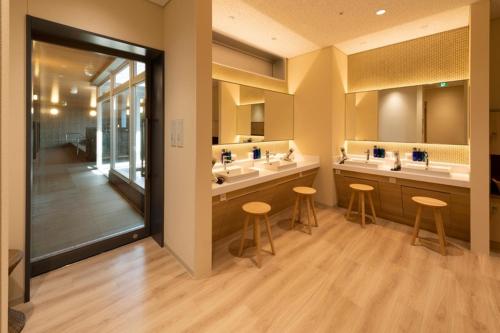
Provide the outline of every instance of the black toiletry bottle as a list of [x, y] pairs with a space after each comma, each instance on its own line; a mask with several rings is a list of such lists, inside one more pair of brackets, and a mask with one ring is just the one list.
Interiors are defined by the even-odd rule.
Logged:
[[418, 161], [422, 161], [423, 160], [422, 156], [423, 158], [423, 154], [421, 150], [419, 149], [418, 148], [417, 155], [417, 159]]
[[418, 160], [417, 149], [415, 146], [413, 149], [412, 155], [412, 159], [413, 161], [417, 161]]
[[376, 145], [375, 145], [373, 149], [373, 156], [376, 157], [374, 158], [379, 157], [379, 150]]
[[379, 148], [379, 157], [381, 158], [385, 158], [385, 155], [386, 153], [384, 148]]

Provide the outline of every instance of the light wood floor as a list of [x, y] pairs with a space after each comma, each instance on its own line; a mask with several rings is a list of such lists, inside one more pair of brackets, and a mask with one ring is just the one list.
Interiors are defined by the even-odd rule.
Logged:
[[298, 230], [287, 231], [288, 220], [278, 220], [273, 228], [277, 256], [263, 255], [263, 268], [257, 269], [249, 257], [252, 249], [247, 249], [245, 258], [234, 257], [238, 246], [237, 235], [216, 244], [214, 258], [214, 273], [212, 277], [194, 281], [165, 249], [160, 249], [150, 238], [33, 279], [32, 304], [20, 306], [29, 316], [25, 332], [315, 332], [500, 332], [500, 257], [477, 257], [461, 247], [453, 246], [447, 258], [424, 246], [410, 247], [410, 228], [385, 221], [361, 230], [360, 225], [344, 220], [344, 210], [319, 208], [318, 213], [320, 227], [313, 229], [312, 237]]
[[102, 238], [144, 226], [144, 220], [141, 214], [108, 183], [108, 179], [95, 169], [95, 163], [89, 163], [77, 158], [75, 149], [71, 146], [43, 149], [40, 153], [40, 157], [35, 166], [32, 205], [32, 236], [31, 249], [32, 259], [45, 257], [52, 253], [60, 251]]

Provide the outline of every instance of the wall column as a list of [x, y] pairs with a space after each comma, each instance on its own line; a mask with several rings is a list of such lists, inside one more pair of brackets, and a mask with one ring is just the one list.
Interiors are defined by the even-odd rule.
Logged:
[[482, 0], [471, 5], [470, 10], [470, 140], [471, 188], [471, 251], [480, 254], [489, 254], [490, 248], [490, 176], [489, 153], [489, 94], [490, 20], [490, 0]]

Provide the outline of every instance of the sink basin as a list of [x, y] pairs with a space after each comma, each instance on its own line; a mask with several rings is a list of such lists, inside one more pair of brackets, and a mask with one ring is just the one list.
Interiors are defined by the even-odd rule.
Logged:
[[219, 177], [223, 177], [227, 183], [244, 180], [250, 178], [257, 177], [259, 174], [259, 170], [250, 168], [234, 167], [228, 167], [226, 170], [222, 169], [214, 171], [214, 174]]
[[344, 162], [345, 165], [353, 165], [360, 166], [368, 168], [378, 168], [380, 163], [373, 161], [370, 160], [368, 161], [360, 159], [349, 159]]
[[293, 168], [297, 166], [297, 163], [293, 161], [275, 160], [274, 161], [270, 161], [268, 164], [267, 162], [263, 164], [265, 169], [276, 171], [278, 171], [286, 169]]
[[443, 176], [449, 176], [450, 174], [451, 169], [450, 167], [442, 166], [432, 166], [426, 167], [425, 164], [408, 163], [402, 167], [402, 171], [412, 172], [416, 172], [418, 173], [434, 175]]

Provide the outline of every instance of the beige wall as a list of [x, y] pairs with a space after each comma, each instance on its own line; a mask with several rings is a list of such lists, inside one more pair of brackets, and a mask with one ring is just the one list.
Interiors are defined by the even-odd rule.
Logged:
[[471, 5], [470, 16], [470, 133], [471, 171], [471, 251], [482, 254], [488, 254], [490, 246], [489, 199], [490, 176], [489, 165], [489, 74], [490, 12], [490, 0], [482, 0]]
[[378, 141], [407, 142], [418, 142], [420, 138], [417, 135], [418, 124], [417, 113], [417, 87], [403, 87], [405, 88], [390, 89], [384, 90], [379, 92], [378, 101], [378, 128]]
[[257, 87], [265, 89], [287, 93], [288, 91], [287, 81], [273, 78], [229, 67], [214, 63], [212, 65], [212, 77], [219, 80], [237, 83], [253, 87]]
[[269, 61], [264, 60], [233, 49], [216, 44], [212, 44], [212, 52], [213, 62], [223, 65], [231, 67], [245, 70], [264, 75], [271, 76], [273, 75], [273, 64]]
[[320, 50], [290, 59], [288, 65], [289, 92], [295, 95], [294, 145], [302, 154], [317, 155], [321, 158], [321, 167], [314, 185], [318, 191], [316, 199], [320, 203], [331, 206], [336, 203], [334, 193], [332, 167], [332, 153], [340, 147], [344, 139], [345, 77], [347, 62], [346, 56], [331, 46]]
[[220, 121], [219, 130], [220, 135], [219, 138], [219, 142], [224, 143], [229, 143], [236, 142], [237, 128], [237, 121], [238, 105], [240, 102], [240, 87], [239, 85], [226, 82], [219, 82], [219, 117]]
[[166, 62], [166, 138], [170, 136], [170, 122], [175, 119], [184, 119], [184, 148], [175, 148], [167, 144], [165, 160], [165, 205], [165, 244], [195, 277], [207, 276], [211, 269], [212, 232], [211, 219], [211, 175], [210, 171], [211, 159], [211, 127], [206, 125], [211, 123], [211, 6], [210, 1], [196, 0], [172, 0], [164, 9]]
[[378, 91], [373, 91], [371, 92], [363, 92], [348, 94], [346, 96], [346, 138], [353, 140], [378, 140]]
[[427, 102], [426, 125], [426, 142], [431, 143], [464, 144], [468, 144], [467, 132], [467, 111], [466, 99], [464, 95], [464, 86], [452, 86], [454, 87], [425, 89], [425, 101]]
[[252, 106], [251, 105], [241, 105], [237, 107], [236, 122], [236, 133], [239, 135], [243, 135], [250, 136], [251, 134], [252, 111], [251, 113]]
[[[25, 18], [27, 14], [116, 38], [156, 48], [163, 49], [163, 16], [161, 8], [143, 0], [124, 0], [118, 7], [115, 1], [109, 0], [80, 0], [76, 1], [54, 0], [10, 0], [10, 31], [9, 35], [10, 45], [9, 53], [11, 57], [9, 64], [9, 107], [3, 107], [1, 112], [2, 128], [1, 150], [2, 154], [2, 176], [1, 180], [2, 192], [9, 195], [2, 197], [2, 220], [10, 222], [9, 235], [9, 247], [24, 249], [25, 222], [25, 155], [18, 152], [25, 152], [25, 140], [26, 136], [25, 121]], [[9, 285], [11, 299], [19, 299], [22, 295], [24, 280], [24, 266], [22, 262], [16, 270]], [[131, 17], [135, 23], [131, 26]]]
[[264, 92], [265, 100], [265, 111], [264, 115], [265, 119], [264, 126], [264, 136], [266, 140], [287, 140], [293, 138], [294, 117], [293, 110], [294, 105], [293, 98], [285, 94], [266, 91]]
[[[0, 291], [0, 332], [7, 332], [8, 312], [8, 265], [4, 264], [8, 262], [8, 224], [3, 214], [2, 205], [0, 205], [0, 264]], [[0, 110], [4, 110], [8, 104], [8, 84], [9, 59], [8, 52], [9, 14], [9, 1], [1, 1], [0, 6]], [[2, 189], [0, 193], [0, 204], [5, 194]], [[1, 118], [0, 121], [0, 135], [3, 130], [3, 123]], [[3, 163], [3, 159], [0, 164], [0, 175]], [[0, 143], [3, 138], [0, 137]]]

